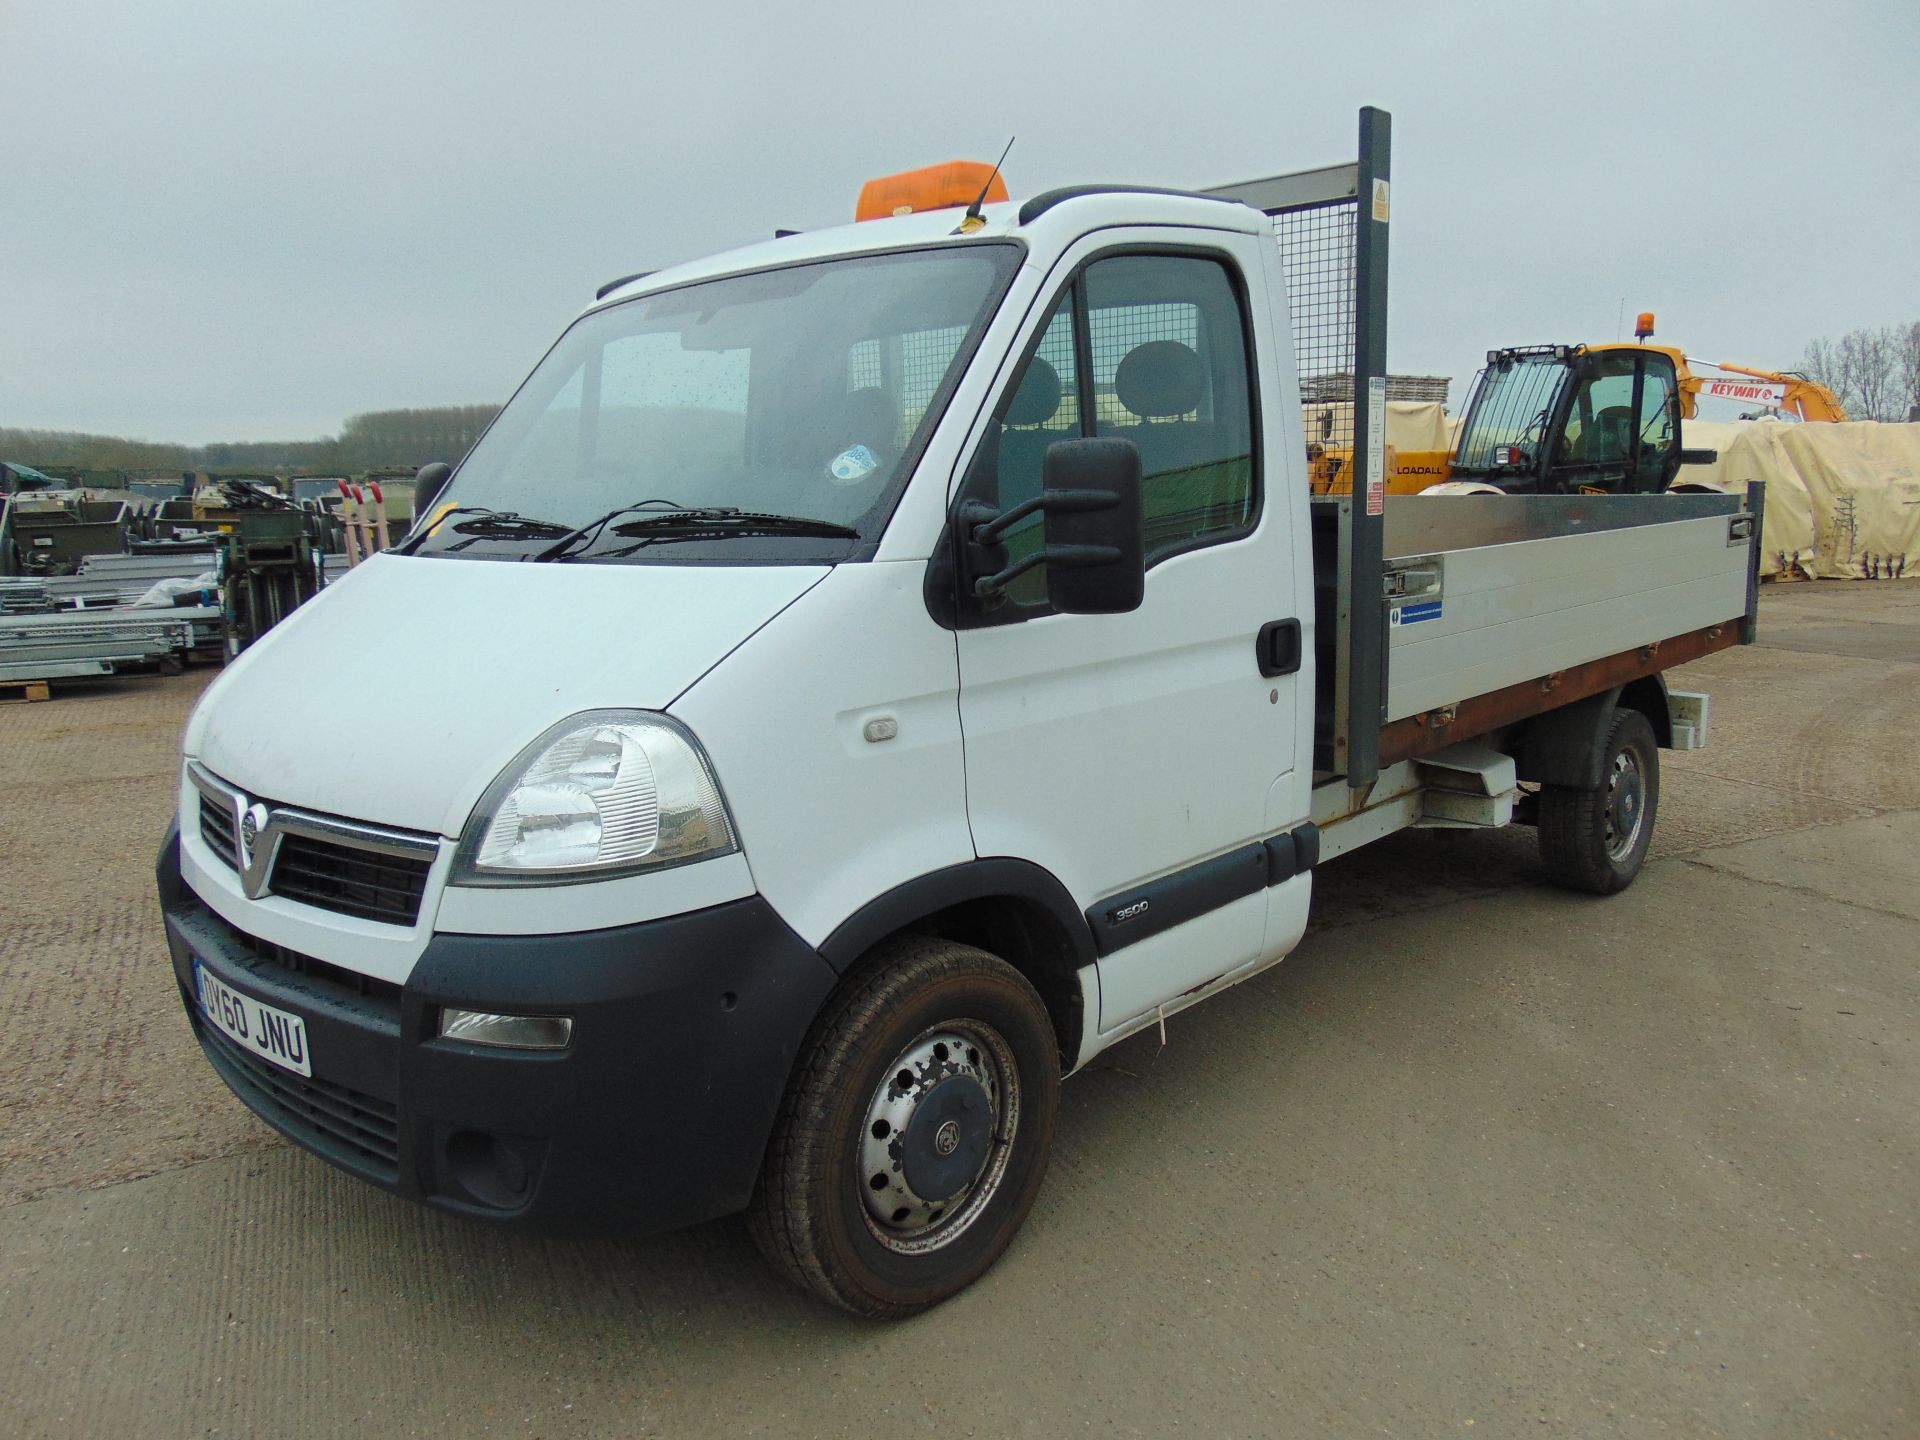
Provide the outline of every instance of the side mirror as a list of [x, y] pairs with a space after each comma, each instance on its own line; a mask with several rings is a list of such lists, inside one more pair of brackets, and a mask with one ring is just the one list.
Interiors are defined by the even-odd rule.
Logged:
[[1141, 464], [1138, 448], [1127, 439], [1089, 438], [1054, 443], [1046, 452], [1043, 475], [1044, 532], [1049, 604], [1062, 613], [1089, 614], [1125, 613], [1138, 609], [1144, 598], [1144, 539]]
[[[957, 520], [964, 539], [966, 588], [977, 601], [993, 602], [1020, 576], [1045, 564], [1049, 605], [1059, 612], [1084, 614], [1125, 613], [1138, 608], [1144, 597], [1144, 535], [1139, 451], [1131, 442], [1106, 437], [1056, 441], [1045, 453], [1042, 493], [1002, 514], [977, 501], [963, 505]], [[1003, 536], [1034, 513], [1043, 515], [1042, 547], [1009, 565]]]
[[452, 469], [446, 462], [431, 462], [416, 469], [414, 481], [413, 511], [416, 523], [427, 514], [451, 477]]

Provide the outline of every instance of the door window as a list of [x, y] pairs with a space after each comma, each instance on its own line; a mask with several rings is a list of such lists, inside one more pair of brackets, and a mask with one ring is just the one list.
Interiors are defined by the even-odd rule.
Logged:
[[[1129, 440], [1141, 454], [1147, 564], [1201, 544], [1223, 541], [1251, 531], [1258, 511], [1253, 451], [1253, 404], [1245, 322], [1238, 295], [1222, 262], [1189, 256], [1127, 255], [1096, 261], [1055, 301], [1036, 347], [1005, 393], [969, 478], [968, 491], [1005, 511], [1041, 493], [1047, 447], [1059, 440], [1098, 435]], [[1018, 561], [1043, 544], [1043, 519], [1035, 513], [1005, 535], [1010, 560]], [[1045, 606], [1046, 582], [1043, 566], [1019, 577], [1007, 593], [1014, 604], [1031, 609]], [[1076, 336], [1075, 287], [1084, 295], [1087, 326]], [[1091, 355], [1091, 376], [1082, 376], [1079, 356]]]
[[[1622, 351], [1589, 356], [1586, 371], [1570, 402], [1562, 455], [1565, 463], [1590, 466], [1635, 466], [1628, 491], [1643, 492], [1662, 489], [1667, 484], [1669, 463], [1677, 448], [1677, 407], [1673, 373], [1664, 356], [1647, 352]], [[1636, 408], [1636, 377], [1640, 391]]]
[[[1046, 450], [1053, 442], [1081, 435], [1078, 406], [1079, 377], [1074, 340], [1072, 293], [1068, 290], [1056, 302], [1038, 345], [999, 407], [997, 420], [975, 468], [983, 492], [990, 488], [992, 501], [1003, 512], [1037, 496], [1041, 492]], [[1010, 561], [1017, 561], [1036, 551], [1043, 542], [1043, 517], [1037, 512], [1021, 521], [1003, 537]], [[1025, 608], [1044, 605], [1046, 597], [1044, 566], [1016, 578], [1007, 592], [1010, 601]]]
[[1255, 515], [1250, 388], [1246, 338], [1237, 296], [1222, 264], [1211, 260], [1168, 256], [1122, 256], [1094, 263], [1085, 275], [1098, 434], [1129, 440], [1141, 453], [1147, 561], [1249, 531]]
[[1636, 357], [1630, 352], [1594, 356], [1572, 399], [1565, 435], [1565, 460], [1575, 464], [1624, 464], [1630, 456], [1634, 429], [1633, 382]]
[[1646, 358], [1638, 426], [1640, 447], [1637, 490], [1644, 492], [1664, 489], [1671, 479], [1671, 471], [1677, 469], [1678, 405], [1673, 375], [1663, 358], [1650, 355]]

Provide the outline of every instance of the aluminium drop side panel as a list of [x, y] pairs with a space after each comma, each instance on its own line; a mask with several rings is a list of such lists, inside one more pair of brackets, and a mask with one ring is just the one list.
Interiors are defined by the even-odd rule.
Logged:
[[1750, 550], [1744, 543], [1729, 544], [1729, 517], [1706, 517], [1444, 551], [1435, 558], [1442, 588], [1438, 601], [1405, 606], [1402, 622], [1391, 626], [1387, 718], [1396, 720], [1723, 622], [1736, 624], [1745, 613]]
[[1715, 515], [1731, 522], [1743, 515], [1741, 497], [1728, 494], [1665, 494], [1637, 495], [1568, 495], [1502, 494], [1390, 497], [1387, 505], [1385, 554], [1397, 559], [1596, 531], [1643, 527]]
[[[867, 902], [910, 879], [975, 858], [968, 824], [958, 704], [955, 636], [932, 622], [923, 597], [924, 560], [843, 565], [754, 635], [670, 707], [708, 750], [758, 889], [794, 930], [815, 947]], [[877, 743], [864, 738], [868, 720], [894, 720], [898, 733]]]

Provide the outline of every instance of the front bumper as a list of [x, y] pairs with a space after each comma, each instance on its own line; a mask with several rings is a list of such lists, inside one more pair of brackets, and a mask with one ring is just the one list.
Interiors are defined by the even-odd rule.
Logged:
[[[367, 979], [245, 935], [199, 902], [180, 879], [177, 831], [170, 831], [158, 862], [158, 884], [175, 977], [193, 1029], [215, 1070], [254, 1112], [297, 1144], [387, 1190], [447, 1211], [544, 1231], [669, 1229], [739, 1210], [747, 1204], [793, 1059], [836, 976], [759, 896], [618, 929], [539, 937], [435, 934], [403, 986]], [[194, 959], [230, 986], [303, 1018], [314, 1075], [304, 1079], [234, 1045], [199, 1012], [193, 972]], [[564, 1052], [515, 1052], [448, 1041], [437, 1036], [442, 1005], [502, 1013], [571, 1015], [574, 1038]]]

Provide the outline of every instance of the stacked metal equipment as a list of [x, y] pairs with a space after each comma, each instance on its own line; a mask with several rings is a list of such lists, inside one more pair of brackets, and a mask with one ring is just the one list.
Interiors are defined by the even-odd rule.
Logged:
[[56, 602], [72, 597], [77, 608], [94, 609], [103, 601], [116, 608], [130, 611], [173, 610], [173, 619], [185, 619], [191, 624], [190, 654], [196, 658], [219, 658], [223, 653], [225, 623], [217, 576], [221, 551], [212, 545], [119, 556], [94, 556], [83, 562], [79, 575], [49, 583]]
[[8, 497], [5, 504], [4, 523], [0, 523], [0, 573], [38, 577], [73, 574], [82, 560], [91, 554], [124, 552], [132, 516], [127, 503], [35, 493], [28, 497]]
[[[0, 509], [0, 545], [6, 549], [10, 574], [0, 574], [0, 684], [112, 673], [131, 667], [175, 670], [186, 657], [235, 656], [356, 561], [388, 547], [393, 533], [387, 512], [394, 504], [376, 480], [362, 487], [330, 476], [339, 498], [298, 503], [278, 487], [247, 478], [224, 477], [196, 494], [146, 498], [148, 505], [107, 504], [76, 494], [34, 496], [34, 506]], [[28, 567], [19, 562], [23, 550], [35, 557]], [[403, 499], [402, 531], [411, 506]]]
[[187, 657], [220, 655], [224, 625], [212, 572], [216, 552], [206, 549], [164, 557], [92, 556], [82, 561], [80, 575], [44, 578], [12, 577], [0, 581], [0, 683], [105, 675], [138, 666], [176, 672]]
[[0, 577], [0, 684], [112, 674], [130, 667], [176, 670], [193, 653], [219, 653], [220, 609], [212, 586], [191, 583], [212, 572], [215, 553], [207, 546], [153, 558], [127, 554], [135, 518], [126, 502], [44, 490], [28, 496], [9, 496], [0, 515], [0, 557], [8, 574]]
[[211, 535], [218, 538], [217, 567], [224, 617], [224, 644], [228, 657], [236, 655], [321, 589], [323, 575], [314, 513], [297, 507], [278, 489], [250, 481], [227, 480], [188, 504], [168, 501], [150, 523], [154, 541]]
[[154, 665], [165, 671], [177, 671], [184, 655], [192, 652], [198, 642], [196, 628], [220, 613], [214, 606], [135, 610], [71, 610], [40, 614], [8, 614], [0, 618], [0, 683], [114, 674], [124, 667]]

